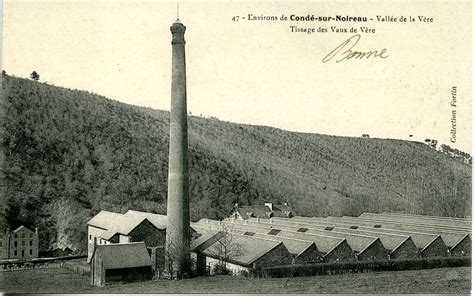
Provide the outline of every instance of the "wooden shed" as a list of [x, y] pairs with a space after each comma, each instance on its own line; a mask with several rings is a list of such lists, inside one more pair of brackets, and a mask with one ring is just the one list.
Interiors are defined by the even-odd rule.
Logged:
[[115, 244], [97, 245], [92, 255], [90, 276], [92, 285], [100, 286], [104, 286], [107, 281], [132, 281], [149, 280], [153, 276], [151, 260], [144, 242], [139, 242], [135, 243]]

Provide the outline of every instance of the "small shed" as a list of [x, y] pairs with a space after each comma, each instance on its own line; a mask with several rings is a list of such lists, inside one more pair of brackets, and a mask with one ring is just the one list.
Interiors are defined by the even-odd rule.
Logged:
[[104, 286], [107, 281], [138, 281], [151, 279], [153, 275], [151, 260], [144, 242], [138, 242], [136, 243], [115, 244], [97, 245], [92, 255], [91, 264], [91, 270], [90, 274], [91, 278], [91, 285]]

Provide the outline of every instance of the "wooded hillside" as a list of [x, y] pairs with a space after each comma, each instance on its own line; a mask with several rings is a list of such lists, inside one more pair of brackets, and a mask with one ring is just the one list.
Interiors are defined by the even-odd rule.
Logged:
[[[290, 132], [274, 128], [239, 124], [190, 116], [189, 128], [191, 219], [196, 220], [202, 217], [221, 218], [228, 215], [234, 203], [247, 204], [261, 203], [265, 200], [291, 203], [299, 215], [357, 215], [364, 211], [400, 211], [433, 215], [458, 216], [471, 215], [471, 167], [455, 160], [423, 144], [399, 140], [354, 138]], [[112, 211], [124, 211], [131, 209], [165, 213], [166, 209], [169, 113], [120, 103], [88, 92], [57, 87], [29, 80], [3, 75], [3, 94], [6, 106], [5, 141], [7, 188], [6, 218], [11, 228], [21, 223], [31, 223], [40, 229], [41, 250], [67, 246], [77, 250], [86, 250], [86, 221], [102, 209]]]

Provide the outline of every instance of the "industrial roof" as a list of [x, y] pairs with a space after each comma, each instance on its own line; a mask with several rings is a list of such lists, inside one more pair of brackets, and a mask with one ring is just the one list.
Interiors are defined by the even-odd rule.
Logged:
[[[305, 251], [314, 244], [317, 250], [317, 247], [313, 241], [295, 238], [279, 236], [277, 237], [260, 232], [256, 231], [254, 227], [240, 227], [240, 225], [235, 225], [232, 227], [231, 225], [231, 232], [242, 235], [246, 235], [250, 237], [254, 237], [266, 239], [282, 241], [287, 248], [289, 252], [297, 256]], [[210, 235], [207, 233], [214, 233], [220, 229], [214, 224], [205, 225], [198, 223], [194, 224], [198, 232], [204, 231], [203, 235]], [[206, 227], [215, 227], [214, 231], [206, 229]], [[251, 233], [252, 235], [248, 235]]]
[[[277, 229], [284, 230], [290, 232], [295, 232], [299, 234], [306, 235], [310, 234], [315, 235], [330, 236], [334, 238], [346, 239], [352, 249], [357, 252], [361, 252], [374, 243], [379, 237], [358, 234], [344, 233], [333, 231], [312, 228], [304, 232], [296, 232], [303, 226], [297, 225], [289, 225], [279, 222], [268, 223], [259, 221], [260, 222], [256, 222], [256, 219], [251, 219], [246, 223], [249, 225], [256, 226], [256, 225], [273, 229]], [[241, 221], [235, 220], [235, 222], [241, 225], [245, 225], [245, 221]], [[317, 247], [320, 249], [318, 242], [315, 241]]]
[[151, 260], [147, 250], [144, 242], [136, 242], [138, 243], [114, 244], [97, 245], [92, 256], [93, 259], [95, 255], [96, 256], [100, 256], [102, 260], [105, 269], [112, 269], [127, 268], [140, 267], [151, 266]]
[[388, 221], [397, 221], [407, 223], [417, 224], [424, 225], [436, 225], [454, 227], [467, 229], [471, 229], [471, 221], [462, 220], [454, 219], [439, 219], [428, 216], [408, 216], [389, 214], [364, 213], [359, 216], [363, 218], [368, 218], [381, 220]]
[[165, 215], [157, 214], [153, 213], [143, 212], [132, 210], [128, 210], [125, 214], [126, 216], [147, 218], [156, 228], [161, 229], [166, 229], [167, 221], [167, 216]]
[[138, 217], [126, 216], [123, 214], [105, 211], [103, 210], [87, 222], [88, 225], [100, 228], [106, 230], [112, 230], [123, 235], [127, 235], [141, 223], [146, 219], [142, 217]]
[[[263, 256], [275, 248], [284, 244], [280, 241], [276, 240], [265, 239], [257, 237], [251, 237], [234, 233], [232, 233], [233, 239], [230, 245], [233, 250], [229, 258], [229, 262], [234, 262], [240, 265], [249, 266]], [[200, 251], [207, 256], [218, 258], [221, 256], [221, 252], [219, 250], [219, 244], [217, 241]]]
[[297, 232], [295, 230], [263, 223], [262, 224], [249, 222], [250, 223], [241, 223], [235, 220], [235, 229], [244, 229], [247, 231], [252, 231], [261, 234], [268, 234], [270, 230], [275, 229], [282, 230], [274, 236], [276, 240], [277, 239], [286, 238], [303, 240], [308, 241], [313, 241], [320, 252], [327, 253], [331, 251], [340, 244], [344, 242], [345, 238], [335, 237], [330, 234], [309, 234], [305, 233]]
[[331, 223], [325, 224], [327, 223], [322, 224], [318, 222], [313, 223], [309, 222], [297, 221], [299, 222], [285, 221], [290, 219], [279, 218], [275, 218], [273, 223], [274, 227], [278, 227], [280, 225], [284, 225], [289, 224], [293, 227], [297, 227], [306, 229], [305, 233], [311, 233], [323, 231], [327, 232], [327, 234], [334, 233], [334, 236], [338, 236], [347, 234], [356, 236], [349, 236], [348, 243], [354, 245], [360, 241], [361, 245], [357, 248], [365, 248], [367, 242], [370, 242], [370, 240], [357, 238], [359, 236], [363, 236], [378, 237], [381, 241], [385, 248], [389, 250], [394, 250], [406, 241], [409, 237], [408, 235], [394, 234], [389, 233], [377, 232], [377, 229], [373, 230], [350, 229], [342, 227], [334, 226], [333, 231], [323, 230], [327, 225], [331, 225]]

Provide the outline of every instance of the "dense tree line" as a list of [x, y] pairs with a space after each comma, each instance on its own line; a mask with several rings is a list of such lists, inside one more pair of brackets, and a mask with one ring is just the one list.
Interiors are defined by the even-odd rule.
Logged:
[[[396, 140], [351, 138], [289, 132], [269, 127], [244, 125], [190, 116], [189, 129], [191, 218], [195, 220], [203, 217], [220, 218], [227, 216], [236, 202], [244, 205], [260, 203], [268, 199], [275, 202], [287, 201], [294, 206], [297, 213], [304, 215], [357, 215], [364, 211], [388, 211], [392, 210], [450, 216], [462, 216], [470, 214], [471, 168], [421, 144]], [[129, 208], [160, 213], [166, 213], [169, 116], [167, 112], [127, 105], [85, 91], [71, 90], [37, 82], [3, 75], [3, 93], [6, 105], [5, 144], [7, 187], [6, 217], [11, 227], [23, 223], [35, 225], [40, 229], [41, 250], [66, 246], [82, 251], [86, 248], [86, 221], [102, 209], [123, 212]]]

